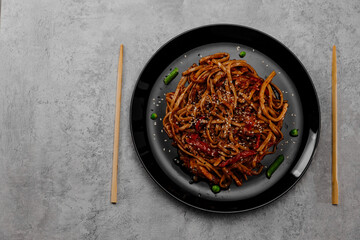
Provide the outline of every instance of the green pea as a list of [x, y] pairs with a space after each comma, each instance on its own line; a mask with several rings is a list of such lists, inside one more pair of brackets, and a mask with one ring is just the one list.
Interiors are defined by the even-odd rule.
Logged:
[[157, 118], [157, 114], [156, 113], [152, 113], [150, 117], [153, 121], [154, 120]]
[[246, 56], [246, 52], [245, 51], [241, 51], [243, 52], [240, 52], [239, 56], [242, 58]]
[[298, 135], [298, 129], [293, 129], [290, 131], [290, 135], [293, 137], [297, 137]]
[[213, 185], [211, 188], [211, 190], [215, 193], [219, 193], [220, 191], [221, 190], [219, 185]]

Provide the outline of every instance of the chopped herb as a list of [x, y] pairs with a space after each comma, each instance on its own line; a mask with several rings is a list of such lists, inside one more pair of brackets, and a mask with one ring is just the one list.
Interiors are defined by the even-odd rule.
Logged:
[[157, 118], [157, 114], [156, 113], [152, 113], [150, 117], [152, 120], [158, 119]]
[[282, 163], [284, 160], [284, 155], [280, 154], [282, 155], [279, 155], [276, 159], [270, 166], [267, 170], [266, 172], [266, 176], [269, 180], [270, 179], [272, 175]]
[[178, 69], [176, 66], [173, 71], [168, 75], [165, 77], [164, 82], [167, 86], [178, 74]]
[[293, 129], [290, 131], [290, 135], [293, 137], [297, 137], [298, 135], [298, 129]]
[[219, 193], [220, 191], [221, 190], [219, 185], [213, 185], [211, 188], [211, 190], [215, 193]]

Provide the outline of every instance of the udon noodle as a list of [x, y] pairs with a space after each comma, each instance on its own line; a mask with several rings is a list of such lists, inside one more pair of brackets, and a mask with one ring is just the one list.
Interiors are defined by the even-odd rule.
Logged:
[[175, 91], [167, 93], [166, 98], [167, 103], [166, 114], [163, 120], [163, 126], [168, 136], [173, 140], [173, 144], [178, 148], [179, 157], [183, 165], [195, 178], [206, 180], [223, 188], [228, 188], [233, 181], [238, 187], [250, 176], [260, 174], [263, 168], [261, 160], [267, 155], [276, 151], [276, 145], [284, 138], [281, 130], [284, 117], [289, 104], [283, 98], [282, 92], [272, 81], [275, 75], [274, 70], [264, 81], [245, 60], [230, 60], [229, 53], [217, 53], [212, 55], [201, 58], [198, 65], [194, 64], [184, 71]]

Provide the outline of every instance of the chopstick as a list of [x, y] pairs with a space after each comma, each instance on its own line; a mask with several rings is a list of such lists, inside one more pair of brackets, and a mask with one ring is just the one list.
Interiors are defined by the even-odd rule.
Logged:
[[0, 0], [0, 28], [1, 26], [1, 12], [2, 0]]
[[332, 57], [332, 203], [333, 205], [337, 205], [339, 201], [338, 200], [338, 181], [337, 160], [337, 73], [336, 52], [336, 47], [334, 44], [333, 48]]
[[117, 202], [117, 183], [118, 163], [119, 141], [120, 120], [121, 98], [122, 81], [123, 61], [123, 44], [121, 44], [120, 47], [120, 51], [118, 67], [117, 87], [116, 96], [116, 106], [115, 119], [114, 136], [113, 157], [112, 173], [111, 194], [111, 203], [116, 204]]

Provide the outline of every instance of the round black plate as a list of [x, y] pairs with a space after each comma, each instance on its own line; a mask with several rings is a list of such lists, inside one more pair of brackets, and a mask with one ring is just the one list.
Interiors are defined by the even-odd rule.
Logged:
[[[309, 166], [319, 139], [320, 123], [320, 114], [318, 98], [311, 80], [306, 70], [294, 54], [282, 44], [268, 35], [250, 28], [236, 25], [210, 25], [188, 31], [172, 39], [158, 50], [146, 65], [140, 75], [132, 97], [130, 118], [133, 141], [138, 155], [145, 168], [155, 182], [171, 195], [185, 204], [207, 211], [229, 213], [246, 211], [260, 207], [273, 201], [288, 191], [301, 177]], [[284, 121], [283, 129], [284, 139], [278, 146], [277, 152], [263, 159], [262, 164], [268, 167], [279, 154], [284, 154], [285, 160], [269, 181], [264, 173], [250, 178], [240, 187], [231, 185], [229, 190], [224, 190], [217, 194], [212, 193], [207, 182], [189, 184], [190, 176], [183, 171], [172, 160], [177, 154], [176, 148], [171, 145], [171, 141], [162, 128], [162, 119], [165, 114], [166, 105], [165, 94], [170, 91], [174, 91], [180, 78], [181, 73], [168, 85], [163, 84], [163, 79], [174, 67], [178, 67], [180, 73], [204, 56], [219, 52], [229, 52], [232, 59], [239, 59], [240, 51], [246, 51], [245, 60], [254, 67], [258, 74], [264, 78], [274, 70], [277, 74], [272, 81], [283, 90], [284, 97], [289, 103], [289, 108]], [[300, 133], [298, 137], [294, 138], [289, 135], [289, 131], [294, 128], [298, 128]], [[151, 113], [157, 113], [158, 117], [155, 121], [150, 119]]]

